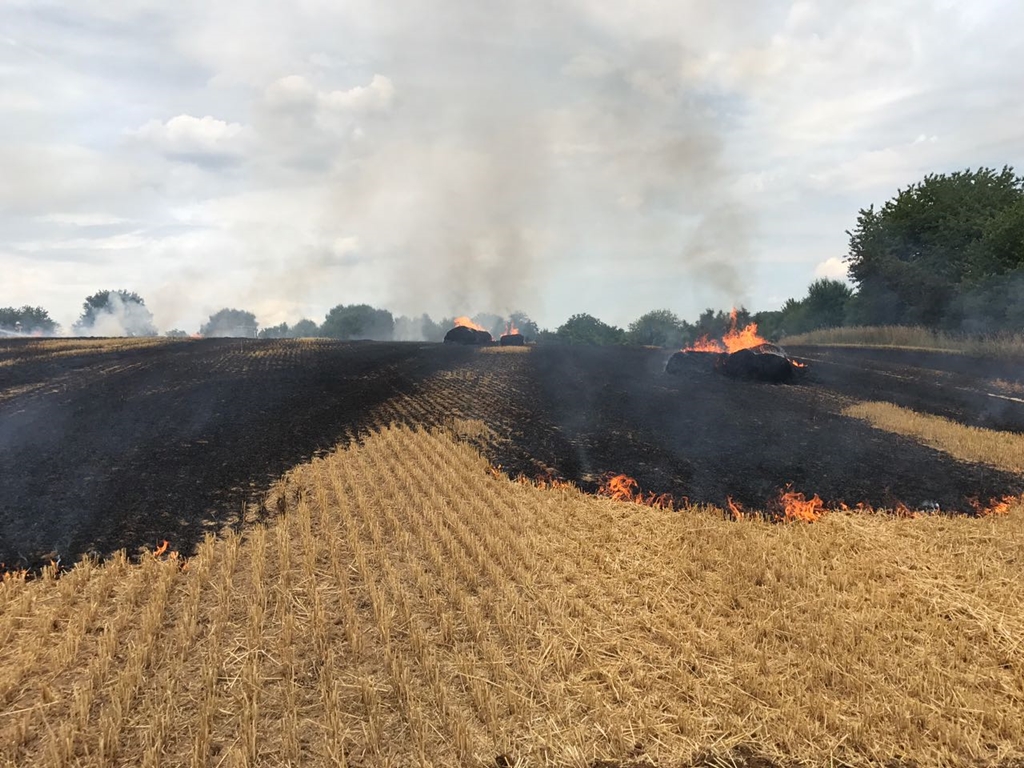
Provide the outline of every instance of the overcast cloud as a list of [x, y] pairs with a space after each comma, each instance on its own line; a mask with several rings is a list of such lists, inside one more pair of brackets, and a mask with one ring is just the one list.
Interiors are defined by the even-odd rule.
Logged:
[[847, 238], [859, 208], [882, 202], [928, 172], [1018, 164], [1024, 147], [1023, 50], [1014, 31], [1024, 25], [1024, 5], [1016, 2], [820, 2], [525, 0], [514, 3], [444, 0], [428, 3], [315, 0], [251, 3], [238, 0], [5, 0], [0, 12], [0, 305], [42, 304], [67, 329], [87, 294], [109, 287], [142, 293], [159, 327], [192, 330], [225, 305], [253, 311], [263, 325], [321, 317], [336, 303], [367, 302], [399, 313], [443, 315], [522, 309], [552, 328], [577, 311], [624, 325], [646, 310], [665, 307], [692, 319], [706, 306], [774, 309], [818, 276], [842, 277]]

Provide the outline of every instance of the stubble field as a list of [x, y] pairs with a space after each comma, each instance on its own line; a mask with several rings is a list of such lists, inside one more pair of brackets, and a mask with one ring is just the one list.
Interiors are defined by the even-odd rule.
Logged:
[[[1021, 493], [1019, 380], [1011, 367], [882, 353], [800, 350], [814, 374], [799, 387], [730, 382], [700, 370], [676, 379], [661, 372], [664, 354], [649, 350], [532, 349], [515, 353], [421, 345], [211, 341], [117, 346], [8, 342], [0, 347], [0, 548], [8, 567], [54, 562], [33, 580], [12, 573], [0, 588], [0, 764], [117, 765], [568, 765], [1011, 764], [1024, 758], [1024, 599], [1020, 503], [994, 501]], [[754, 510], [776, 511], [786, 486], [833, 509], [862, 503], [892, 511], [830, 511], [813, 524], [765, 522]], [[656, 509], [592, 494], [613, 471], [629, 474], [648, 492], [674, 494], [676, 509]], [[107, 559], [66, 567], [89, 551]], [[729, 499], [748, 513], [734, 521]]]

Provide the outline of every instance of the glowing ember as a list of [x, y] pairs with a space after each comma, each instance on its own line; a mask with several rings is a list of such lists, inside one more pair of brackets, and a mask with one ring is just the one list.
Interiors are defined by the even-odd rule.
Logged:
[[470, 328], [479, 331], [485, 331], [485, 329], [472, 321], [469, 317], [463, 316], [454, 319], [454, 325], [458, 327], [458, 326]]
[[599, 487], [599, 494], [606, 496], [614, 500], [628, 502], [660, 509], [674, 509], [674, 500], [670, 494], [656, 494], [652, 492], [644, 493], [639, 490], [637, 481], [624, 474], [608, 475]]

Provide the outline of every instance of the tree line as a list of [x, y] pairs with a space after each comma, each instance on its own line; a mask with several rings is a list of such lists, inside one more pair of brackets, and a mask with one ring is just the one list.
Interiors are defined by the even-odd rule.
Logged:
[[[853, 285], [826, 277], [812, 282], [803, 298], [789, 298], [780, 310], [751, 313], [740, 307], [738, 322], [757, 322], [762, 335], [776, 340], [804, 332], [847, 325], [918, 325], [938, 330], [987, 333], [1024, 328], [1024, 180], [1008, 166], [999, 171], [989, 168], [928, 175], [876, 209], [873, 205], [859, 211], [844, 259]], [[363, 303], [333, 307], [319, 324], [309, 319], [260, 329], [253, 312], [226, 308], [210, 316], [198, 331], [201, 336], [244, 336], [266, 338], [322, 337], [348, 339], [441, 341], [455, 318], [405, 317]], [[506, 317], [485, 313], [471, 319], [497, 338], [511, 321], [532, 341], [578, 344], [636, 344], [666, 347], [684, 346], [703, 335], [718, 336], [728, 327], [729, 315], [725, 310], [708, 308], [693, 322], [682, 320], [668, 308], [648, 312], [622, 329], [588, 314], [575, 314], [553, 331], [540, 328], [522, 311]], [[134, 292], [104, 290], [87, 297], [72, 331], [80, 335], [158, 335], [143, 298]], [[0, 308], [0, 330], [8, 332], [54, 334], [60, 329], [42, 307]], [[186, 336], [186, 332], [174, 329], [167, 336]]]

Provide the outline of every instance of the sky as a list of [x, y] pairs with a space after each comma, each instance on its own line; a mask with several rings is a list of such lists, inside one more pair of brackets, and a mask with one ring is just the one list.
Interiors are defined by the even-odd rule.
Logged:
[[1017, 2], [654, 0], [389, 1], [279, 0], [5, 0], [0, 6], [0, 306], [41, 305], [67, 330], [86, 296], [104, 288], [141, 293], [160, 328], [193, 331], [224, 306], [254, 312], [262, 326], [322, 316], [336, 304], [368, 303], [400, 314], [441, 316], [522, 310], [550, 329], [582, 311], [623, 327], [648, 310], [666, 308], [692, 321], [705, 306], [776, 309], [818, 277], [844, 278], [848, 235], [861, 208], [880, 204], [928, 173], [1020, 164], [1024, 143], [1024, 50], [1015, 32], [1024, 25], [1024, 4]]

